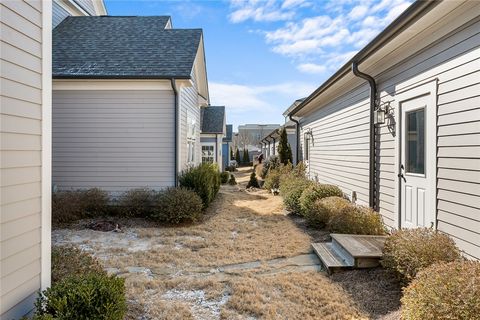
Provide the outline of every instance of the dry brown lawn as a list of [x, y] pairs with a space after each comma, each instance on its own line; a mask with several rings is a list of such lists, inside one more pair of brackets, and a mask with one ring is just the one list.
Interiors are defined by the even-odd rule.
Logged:
[[[241, 169], [236, 174], [239, 186], [223, 186], [217, 198], [207, 212], [204, 221], [198, 224], [173, 227], [158, 226], [144, 221], [123, 220], [119, 222], [125, 226], [124, 234], [110, 234], [113, 238], [102, 242], [98, 232], [79, 230], [70, 231], [75, 236], [68, 238], [59, 230], [56, 238], [74, 242], [93, 252], [107, 268], [116, 268], [120, 276], [126, 277], [127, 297], [129, 304], [128, 319], [363, 319], [375, 313], [365, 309], [345, 281], [333, 281], [322, 272], [266, 272], [269, 268], [265, 261], [281, 257], [291, 257], [310, 252], [312, 237], [303, 226], [287, 215], [283, 208], [281, 197], [274, 196], [263, 190], [244, 190], [251, 170]], [[260, 268], [228, 273], [218, 271], [223, 265], [260, 261]], [[131, 272], [131, 267], [144, 267], [148, 272]]]

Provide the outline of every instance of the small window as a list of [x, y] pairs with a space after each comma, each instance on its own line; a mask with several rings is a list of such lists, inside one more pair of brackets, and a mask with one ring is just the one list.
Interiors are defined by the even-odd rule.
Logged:
[[212, 145], [203, 145], [202, 148], [202, 163], [213, 163], [215, 160], [215, 147]]
[[194, 163], [195, 161], [195, 141], [188, 141], [187, 144], [187, 162], [190, 163]]
[[308, 137], [305, 138], [304, 149], [304, 160], [308, 161], [309, 160], [310, 152], [310, 138]]
[[424, 108], [406, 113], [406, 140], [405, 138], [406, 146], [405, 150], [406, 166], [406, 173], [425, 174], [425, 110]]

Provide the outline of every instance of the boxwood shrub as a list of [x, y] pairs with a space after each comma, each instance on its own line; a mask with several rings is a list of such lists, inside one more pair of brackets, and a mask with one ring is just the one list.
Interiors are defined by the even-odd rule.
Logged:
[[179, 187], [180, 188], [170, 188], [158, 194], [155, 207], [150, 216], [151, 219], [162, 222], [174, 223], [187, 222], [194, 222], [199, 221], [203, 214], [202, 210], [203, 208], [203, 204], [201, 199], [194, 191]]
[[305, 217], [309, 226], [316, 228], [322, 228], [328, 225], [330, 220], [332, 216], [338, 215], [340, 211], [347, 207], [351, 207], [353, 203], [341, 197], [334, 196], [316, 200], [313, 205], [308, 208], [304, 214], [304, 218]]
[[354, 234], [373, 235], [384, 235], [386, 232], [381, 215], [368, 207], [352, 204], [342, 208], [330, 216], [330, 218], [327, 227], [329, 232], [336, 233]]
[[66, 277], [46, 290], [41, 294], [36, 303], [36, 316], [46, 320], [50, 316], [55, 319], [72, 320], [102, 319], [107, 320], [123, 320], [127, 308], [125, 294], [124, 279], [102, 274], [89, 273]]
[[480, 262], [476, 261], [457, 261], [448, 263], [437, 263], [419, 272], [416, 277], [404, 290], [404, 294], [401, 300], [402, 304], [402, 319], [411, 320], [458, 319], [458, 320], [469, 319], [480, 319]]
[[91, 255], [73, 246], [52, 246], [51, 259], [52, 269], [51, 271], [52, 283], [56, 283], [71, 275], [76, 275], [92, 273], [101, 274], [106, 274], [98, 261]]
[[412, 281], [419, 271], [437, 262], [450, 262], [460, 259], [461, 255], [453, 240], [447, 235], [432, 229], [426, 228], [419, 228], [415, 229], [405, 229], [393, 232], [386, 240], [383, 251], [383, 257], [381, 262], [384, 267], [393, 271], [404, 284]]
[[98, 188], [94, 188], [90, 189], [84, 190], [60, 191], [52, 192], [52, 220], [53, 224], [69, 223], [81, 219], [95, 217], [109, 214], [110, 204], [110, 200], [107, 192]]
[[204, 207], [208, 207], [210, 203], [214, 200], [220, 188], [221, 183], [220, 176], [217, 165], [213, 164], [203, 163], [198, 166], [189, 168], [182, 172], [179, 178], [180, 186], [189, 189], [193, 191], [199, 195], [203, 202]]
[[279, 189], [280, 185], [281, 173], [279, 169], [273, 169], [268, 172], [268, 173], [265, 178], [264, 187], [266, 189], [270, 191], [270, 190], [275, 189]]
[[154, 190], [146, 188], [138, 188], [136, 189], [132, 189], [123, 193], [120, 197], [118, 201], [119, 210], [123, 216], [130, 217], [147, 217], [153, 210], [156, 193]]
[[283, 197], [285, 207], [292, 213], [300, 213], [300, 202], [299, 200], [302, 194], [303, 190], [309, 187], [313, 182], [301, 177], [296, 177], [292, 175], [287, 179], [281, 179], [280, 189], [280, 193]]
[[222, 184], [226, 184], [229, 180], [230, 176], [230, 173], [227, 171], [223, 171], [225, 172], [222, 172], [220, 176], [221, 182]]
[[315, 203], [315, 201], [321, 199], [329, 197], [342, 197], [344, 192], [338, 187], [333, 185], [313, 183], [305, 189], [302, 193], [301, 197], [299, 198], [300, 208], [300, 214], [304, 216], [311, 210]]

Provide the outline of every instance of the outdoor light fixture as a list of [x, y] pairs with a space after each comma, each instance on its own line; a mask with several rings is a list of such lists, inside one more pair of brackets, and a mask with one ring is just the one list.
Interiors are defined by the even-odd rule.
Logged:
[[385, 123], [386, 114], [389, 112], [389, 104], [380, 104], [374, 111], [374, 124], [376, 125], [380, 125]]

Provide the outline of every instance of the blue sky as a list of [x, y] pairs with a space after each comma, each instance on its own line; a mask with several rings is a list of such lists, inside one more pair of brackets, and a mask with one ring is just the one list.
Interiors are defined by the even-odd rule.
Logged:
[[251, 123], [283, 123], [282, 113], [295, 99], [307, 96], [395, 18], [413, 1], [407, 0], [280, 0], [183, 1], [145, 0], [137, 1], [105, 0], [109, 15], [171, 15], [174, 28], [203, 28], [211, 101], [212, 105], [225, 105], [227, 109], [227, 122], [234, 124], [235, 131], [238, 124]]

